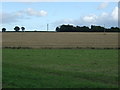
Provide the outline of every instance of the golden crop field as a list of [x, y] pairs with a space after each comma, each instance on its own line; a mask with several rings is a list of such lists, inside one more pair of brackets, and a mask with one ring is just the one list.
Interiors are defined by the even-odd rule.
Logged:
[[3, 32], [2, 35], [2, 46], [5, 47], [21, 47], [38, 48], [118, 48], [118, 33], [111, 33], [91, 32], [93, 33], [87, 32]]

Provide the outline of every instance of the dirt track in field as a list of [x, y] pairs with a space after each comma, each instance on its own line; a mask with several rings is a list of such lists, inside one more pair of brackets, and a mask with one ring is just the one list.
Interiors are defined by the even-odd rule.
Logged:
[[118, 33], [89, 33], [85, 32], [87, 33], [79, 32], [6, 32], [2, 33], [2, 46], [5, 47], [21, 47], [38, 48], [118, 48]]

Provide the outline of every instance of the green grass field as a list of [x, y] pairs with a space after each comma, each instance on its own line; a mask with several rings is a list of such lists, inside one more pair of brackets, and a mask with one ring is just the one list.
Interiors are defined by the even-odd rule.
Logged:
[[3, 49], [3, 88], [117, 88], [118, 86], [118, 50], [112, 49], [108, 50], [100, 49], [99, 50], [95, 49], [37, 49]]

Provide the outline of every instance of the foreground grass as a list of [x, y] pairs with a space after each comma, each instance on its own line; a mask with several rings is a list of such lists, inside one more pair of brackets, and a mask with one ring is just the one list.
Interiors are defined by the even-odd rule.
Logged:
[[35, 50], [37, 49], [3, 49], [3, 88], [114, 88], [118, 87], [118, 51], [116, 50], [95, 50], [87, 49], [89, 50], [81, 49], [41, 49]]

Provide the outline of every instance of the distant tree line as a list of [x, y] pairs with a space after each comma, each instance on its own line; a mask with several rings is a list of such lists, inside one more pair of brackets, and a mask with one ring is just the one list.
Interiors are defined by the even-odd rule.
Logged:
[[[107, 28], [100, 26], [91, 25], [91, 28], [90, 28], [86, 26], [80, 26], [82, 27], [78, 26], [68, 25], [70, 24], [66, 25], [61, 25], [60, 27], [56, 27], [56, 32], [120, 32], [120, 28], [116, 27]], [[15, 32], [19, 32], [21, 28], [22, 33], [23, 32], [25, 32], [25, 27], [21, 27], [15, 26], [14, 29]], [[7, 31], [6, 28], [2, 28], [2, 32], [6, 32]], [[33, 32], [38, 32], [36, 30]]]
[[91, 25], [91, 28], [90, 28], [86, 26], [81, 26], [83, 27], [78, 26], [68, 25], [61, 25], [60, 27], [56, 27], [56, 32], [120, 32], [120, 28], [116, 27], [107, 28], [100, 26]]

